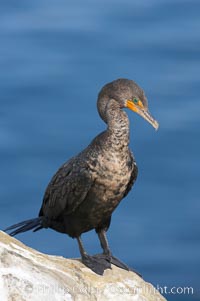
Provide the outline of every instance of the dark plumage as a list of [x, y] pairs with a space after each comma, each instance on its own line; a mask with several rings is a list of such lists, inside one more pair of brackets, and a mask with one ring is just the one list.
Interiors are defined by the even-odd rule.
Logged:
[[[146, 119], [157, 129], [159, 124], [151, 117], [148, 111], [147, 100], [143, 91], [134, 81], [126, 79], [118, 79], [104, 86], [98, 96], [98, 100], [97, 104], [99, 113], [101, 117], [107, 125], [107, 129], [96, 137], [89, 146], [76, 156], [72, 158], [59, 169], [50, 182], [46, 190], [38, 218], [26, 221], [12, 226], [5, 230], [14, 230], [9, 234], [14, 235], [32, 229], [36, 231], [43, 228], [51, 228], [59, 232], [65, 233], [74, 238], [77, 238], [83, 262], [94, 271], [101, 275], [106, 268], [110, 268], [112, 263], [122, 268], [128, 269], [128, 267], [112, 255], [109, 249], [105, 233], [109, 227], [112, 213], [121, 201], [128, 193], [132, 187], [137, 177], [138, 170], [133, 155], [129, 149], [129, 120], [126, 113], [122, 109], [126, 107], [136, 112]], [[104, 254], [92, 256], [87, 255], [84, 249], [80, 238], [81, 234], [94, 228], [98, 234]]]

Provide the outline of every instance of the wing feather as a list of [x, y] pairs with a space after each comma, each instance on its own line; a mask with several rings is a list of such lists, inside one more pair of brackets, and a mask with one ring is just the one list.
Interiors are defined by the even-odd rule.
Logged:
[[137, 178], [138, 172], [138, 168], [136, 164], [135, 160], [132, 154], [133, 153], [130, 153], [132, 160], [132, 171], [129, 182], [127, 186], [123, 197], [126, 197], [128, 193], [129, 193]]
[[49, 218], [56, 218], [63, 214], [67, 215], [76, 210], [76, 208], [85, 200], [86, 196], [92, 185], [92, 179], [86, 164], [83, 164], [83, 162], [79, 162], [75, 159], [72, 159], [66, 163], [59, 169], [50, 182], [46, 190], [44, 197], [42, 206], [40, 211], [39, 216], [45, 215]]

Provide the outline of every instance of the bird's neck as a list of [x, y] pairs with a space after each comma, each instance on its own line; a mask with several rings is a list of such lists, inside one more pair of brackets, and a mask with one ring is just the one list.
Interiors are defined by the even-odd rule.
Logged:
[[127, 147], [129, 143], [129, 120], [127, 114], [121, 109], [120, 109], [119, 105], [115, 102], [110, 101], [106, 111], [106, 121], [108, 126], [107, 130], [108, 136], [109, 141], [112, 143], [113, 147], [117, 149], [117, 148], [122, 149], [123, 147]]

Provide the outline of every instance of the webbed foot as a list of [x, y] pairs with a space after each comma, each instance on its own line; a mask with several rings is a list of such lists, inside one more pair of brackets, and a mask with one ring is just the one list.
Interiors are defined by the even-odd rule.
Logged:
[[111, 269], [111, 264], [110, 259], [107, 255], [101, 254], [97, 254], [93, 256], [87, 255], [85, 254], [82, 258], [82, 262], [89, 268], [97, 274], [102, 275], [103, 275], [105, 269]]

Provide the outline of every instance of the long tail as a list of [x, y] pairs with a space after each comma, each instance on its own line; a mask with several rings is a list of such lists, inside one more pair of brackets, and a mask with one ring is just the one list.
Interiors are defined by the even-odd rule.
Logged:
[[39, 218], [29, 219], [31, 220], [26, 220], [22, 222], [15, 224], [9, 227], [4, 230], [6, 232], [12, 230], [14, 230], [9, 233], [9, 235], [14, 236], [18, 234], [19, 233], [25, 232], [30, 230], [34, 230], [32, 231], [35, 232], [43, 228], [42, 221], [43, 221], [43, 217], [37, 217]]

